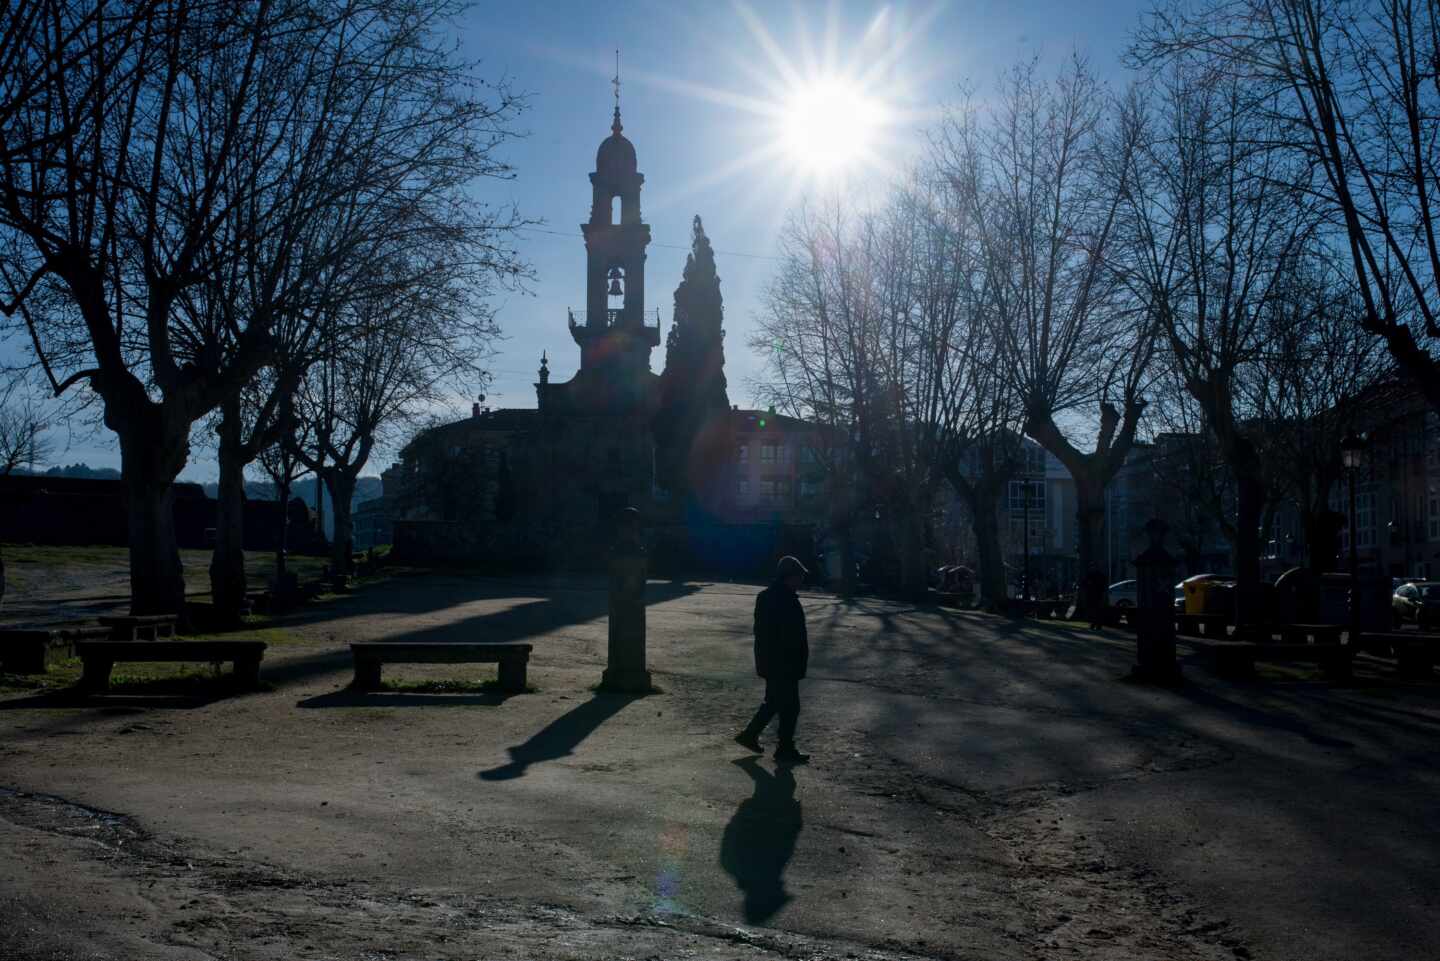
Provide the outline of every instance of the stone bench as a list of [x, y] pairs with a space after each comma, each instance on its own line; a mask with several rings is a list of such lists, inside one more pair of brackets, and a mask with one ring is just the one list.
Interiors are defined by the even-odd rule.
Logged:
[[73, 655], [76, 641], [90, 639], [105, 639], [111, 637], [111, 629], [103, 626], [86, 625], [73, 627], [0, 630], [0, 670], [11, 673], [44, 673], [50, 663]]
[[98, 623], [110, 629], [110, 638], [117, 641], [157, 640], [163, 637], [173, 637], [177, 618], [175, 614], [150, 615], [102, 616], [97, 618]]
[[1179, 613], [1175, 615], [1177, 635], [1212, 638], [1225, 638], [1228, 634], [1229, 617], [1224, 614], [1208, 613], [1210, 614]]
[[1360, 633], [1360, 646], [1370, 652], [1382, 655], [1393, 655], [1396, 659], [1396, 670], [1403, 675], [1424, 677], [1429, 675], [1435, 662], [1437, 649], [1440, 645], [1440, 634], [1411, 632]]
[[1348, 679], [1351, 675], [1351, 664], [1355, 651], [1349, 646], [1336, 643], [1296, 644], [1212, 639], [1192, 640], [1187, 643], [1213, 654], [1217, 674], [1229, 677], [1253, 676], [1256, 661], [1278, 662], [1305, 661], [1318, 663], [1327, 676], [1339, 680]]
[[1040, 619], [1056, 619], [1062, 616], [1066, 607], [1068, 607], [1068, 602], [1052, 599], [1032, 599], [1019, 601], [1020, 610], [1024, 616]]
[[259, 668], [267, 643], [256, 640], [168, 640], [140, 641], [112, 640], [76, 642], [76, 652], [82, 661], [83, 669], [79, 687], [84, 693], [101, 693], [107, 689], [111, 672], [115, 663], [132, 662], [185, 662], [190, 661], [216, 663], [233, 662], [236, 683], [243, 688], [254, 689], [259, 684]]
[[513, 693], [523, 692], [526, 688], [528, 660], [532, 645], [528, 643], [479, 642], [469, 643], [422, 642], [353, 642], [350, 646], [354, 662], [354, 688], [362, 691], [379, 689], [381, 682], [381, 667], [387, 663], [455, 664], [460, 663], [499, 663], [498, 678], [502, 690]]

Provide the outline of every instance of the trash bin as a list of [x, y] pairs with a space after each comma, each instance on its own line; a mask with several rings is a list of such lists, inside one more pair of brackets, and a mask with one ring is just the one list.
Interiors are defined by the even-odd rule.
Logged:
[[[1182, 583], [1185, 599], [1184, 614], [1226, 613], [1233, 608], [1233, 580], [1213, 574], [1199, 574], [1186, 579]], [[1224, 596], [1216, 598], [1211, 596], [1218, 586]]]

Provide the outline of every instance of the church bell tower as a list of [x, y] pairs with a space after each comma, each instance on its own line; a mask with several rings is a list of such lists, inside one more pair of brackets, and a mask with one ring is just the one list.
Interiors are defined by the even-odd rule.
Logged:
[[659, 327], [646, 324], [644, 294], [645, 251], [650, 241], [650, 226], [641, 221], [640, 192], [645, 177], [638, 172], [635, 148], [622, 134], [617, 70], [612, 134], [598, 147], [595, 172], [591, 173], [592, 203], [589, 220], [581, 226], [587, 252], [586, 309], [583, 324], [571, 315], [570, 330], [581, 351], [580, 372], [603, 378], [623, 397], [639, 387], [649, 372], [649, 353], [659, 342]]

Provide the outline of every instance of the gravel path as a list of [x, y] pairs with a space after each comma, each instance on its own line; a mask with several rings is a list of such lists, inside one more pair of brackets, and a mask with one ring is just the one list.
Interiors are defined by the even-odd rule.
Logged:
[[[48, 958], [749, 958], [1420, 959], [1440, 938], [1429, 877], [1439, 839], [1432, 823], [1440, 710], [1435, 684], [1393, 682], [1379, 661], [1362, 665], [1357, 686], [1337, 689], [1306, 670], [1226, 685], [1192, 662], [1180, 693], [1124, 685], [1134, 642], [1067, 628], [818, 595], [804, 597], [815, 647], [799, 733], [813, 764], [789, 770], [747, 756], [730, 741], [761, 693], [748, 665], [751, 586], [651, 583], [650, 661], [662, 693], [635, 700], [592, 692], [604, 663], [606, 597], [597, 585], [432, 576], [398, 579], [294, 620], [295, 643], [272, 647], [264, 667], [271, 691], [199, 702], [113, 697], [79, 708], [17, 695], [0, 701], [0, 954]], [[534, 693], [507, 698], [491, 694], [349, 693], [347, 640], [531, 638]], [[396, 669], [408, 681], [454, 676], [452, 667]]]

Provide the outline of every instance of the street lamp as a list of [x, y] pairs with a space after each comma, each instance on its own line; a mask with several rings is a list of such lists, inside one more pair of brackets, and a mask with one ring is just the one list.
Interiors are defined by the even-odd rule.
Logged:
[[1030, 559], [1029, 536], [1029, 522], [1031, 503], [1031, 483], [1028, 478], [1023, 481], [1023, 520], [1022, 524], [1023, 564], [1022, 600], [1028, 602], [1030, 598]]
[[1358, 644], [1359, 633], [1358, 536], [1355, 480], [1357, 471], [1362, 465], [1367, 444], [1365, 436], [1352, 433], [1343, 438], [1340, 444], [1342, 464], [1347, 473], [1349, 510], [1348, 525], [1348, 562], [1350, 577], [1350, 627], [1349, 644]]

